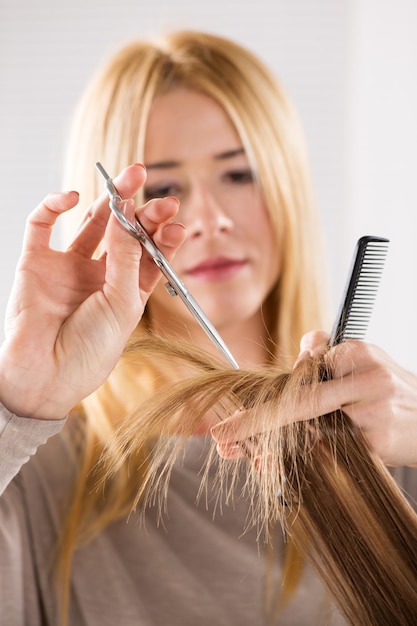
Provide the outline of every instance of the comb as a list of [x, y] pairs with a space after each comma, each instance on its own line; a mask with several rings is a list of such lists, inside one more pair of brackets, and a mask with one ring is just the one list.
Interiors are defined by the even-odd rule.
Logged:
[[348, 279], [332, 331], [329, 342], [330, 347], [348, 339], [364, 339], [372, 312], [387, 254], [389, 240], [381, 237], [363, 236], [357, 242]]
[[[330, 347], [349, 339], [364, 339], [372, 312], [387, 254], [389, 240], [385, 238], [369, 236], [363, 236], [357, 241], [348, 278], [328, 344]], [[285, 507], [289, 504], [279, 488], [276, 495]], [[329, 380], [330, 373], [324, 366], [321, 373], [321, 381]]]

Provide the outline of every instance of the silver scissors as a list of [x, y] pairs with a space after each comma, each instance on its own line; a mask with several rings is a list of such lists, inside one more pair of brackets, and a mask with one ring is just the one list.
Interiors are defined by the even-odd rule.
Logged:
[[112, 180], [103, 167], [100, 162], [96, 162], [96, 167], [105, 180], [105, 187], [110, 199], [109, 204], [112, 212], [124, 228], [134, 237], [138, 240], [150, 255], [167, 280], [166, 286], [168, 293], [172, 296], [179, 296], [185, 305], [214, 344], [233, 367], [235, 369], [239, 369], [239, 366], [228, 348], [221, 337], [171, 266], [137, 218], [136, 217], [133, 225], [126, 217], [118, 205], [123, 201], [116, 188]]

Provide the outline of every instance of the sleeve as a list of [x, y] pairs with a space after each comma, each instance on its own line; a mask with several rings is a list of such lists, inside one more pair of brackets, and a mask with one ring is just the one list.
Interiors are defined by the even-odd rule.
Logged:
[[60, 431], [67, 419], [55, 420], [45, 420], [19, 417], [11, 413], [4, 407], [0, 404], [0, 496], [22, 467], [36, 451], [40, 445], [44, 444], [48, 438], [54, 435]]
[[[60, 431], [66, 420], [42, 420], [18, 417], [0, 405], [0, 491], [2, 495], [0, 501], [0, 623], [12, 626], [40, 626], [45, 623], [44, 604], [40, 596], [39, 575], [36, 558], [37, 543], [44, 534], [54, 537], [51, 525], [46, 523], [47, 517], [38, 516], [32, 501], [28, 501], [26, 490], [20, 471], [30, 458], [47, 439]], [[42, 490], [37, 488], [35, 479], [35, 491], [29, 495], [37, 503], [42, 504]], [[32, 516], [37, 519], [38, 527], [34, 538], [31, 522]], [[37, 478], [35, 466], [29, 474]]]

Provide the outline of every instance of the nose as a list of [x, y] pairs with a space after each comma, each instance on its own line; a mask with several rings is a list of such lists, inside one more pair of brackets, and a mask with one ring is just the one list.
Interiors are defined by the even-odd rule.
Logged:
[[217, 199], [212, 191], [202, 186], [197, 189], [194, 189], [187, 202], [187, 209], [183, 217], [183, 221], [188, 233], [188, 238], [207, 237], [212, 237], [233, 230], [233, 221], [223, 204]]

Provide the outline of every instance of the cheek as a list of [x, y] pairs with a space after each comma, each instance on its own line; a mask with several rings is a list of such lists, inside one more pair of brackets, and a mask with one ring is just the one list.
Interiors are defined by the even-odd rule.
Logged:
[[266, 282], [267, 293], [276, 284], [280, 277], [281, 271], [281, 258], [280, 249], [274, 233], [270, 226], [265, 233], [263, 248], [261, 253], [262, 257], [261, 261]]
[[280, 248], [276, 234], [268, 214], [261, 204], [256, 211], [252, 211], [252, 217], [245, 220], [245, 231], [256, 249], [259, 256], [258, 259], [264, 271], [271, 275], [271, 279], [274, 283], [278, 279], [281, 266], [281, 259]]

